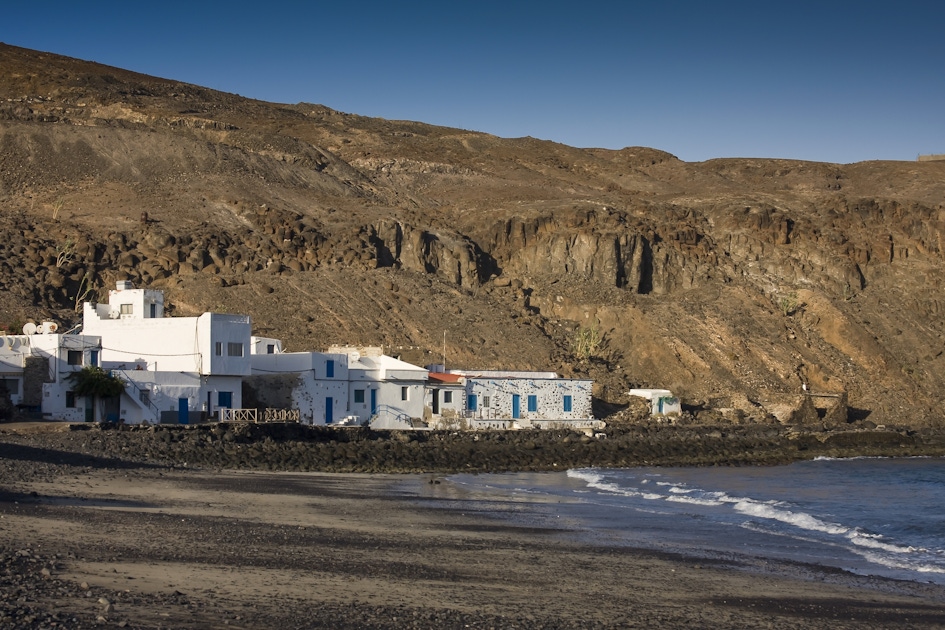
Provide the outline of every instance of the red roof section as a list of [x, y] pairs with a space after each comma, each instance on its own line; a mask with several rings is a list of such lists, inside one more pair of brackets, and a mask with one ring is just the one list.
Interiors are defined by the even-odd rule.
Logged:
[[458, 374], [454, 374], [434, 372], [429, 372], [429, 380], [447, 384], [455, 384], [459, 383], [463, 376]]

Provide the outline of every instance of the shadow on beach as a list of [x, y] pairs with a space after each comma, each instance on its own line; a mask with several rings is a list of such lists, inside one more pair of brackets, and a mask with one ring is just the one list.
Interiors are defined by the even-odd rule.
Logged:
[[102, 469], [158, 469], [165, 468], [165, 466], [157, 465], [111, 457], [106, 457], [61, 450], [17, 444], [5, 443], [0, 443], [0, 459], [4, 460], [34, 463]]

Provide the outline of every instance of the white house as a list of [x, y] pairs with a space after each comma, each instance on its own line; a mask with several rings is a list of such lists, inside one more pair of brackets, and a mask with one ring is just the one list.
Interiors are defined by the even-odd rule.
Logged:
[[110, 291], [108, 304], [84, 303], [83, 333], [101, 337], [101, 367], [112, 371], [129, 385], [121, 399], [120, 417], [127, 422], [188, 422], [212, 416], [221, 408], [240, 408], [242, 404], [242, 378], [251, 374], [251, 324], [249, 316], [212, 313], [204, 313], [197, 317], [164, 317], [164, 298], [162, 290], [133, 289], [131, 282], [119, 281], [116, 290]]
[[[62, 334], [55, 333], [57, 326], [51, 322], [44, 322], [39, 326], [28, 324], [24, 327], [24, 335], [0, 335], [0, 380], [3, 386], [0, 390], [0, 396], [4, 391], [11, 404], [25, 410], [42, 413], [43, 417], [50, 420], [79, 422], [92, 418], [93, 402], [74, 395], [69, 375], [85, 366], [98, 365], [101, 351], [101, 340], [98, 336]], [[105, 410], [109, 413], [117, 413], [117, 410]]]
[[353, 422], [360, 424], [370, 422], [373, 428], [410, 428], [423, 417], [424, 393], [427, 377], [427, 370], [383, 354], [382, 349], [377, 347], [359, 348], [344, 346], [332, 346], [328, 352], [281, 352], [277, 340], [253, 337], [254, 353], [250, 356], [252, 375], [246, 379], [258, 404], [268, 407], [298, 409], [303, 423], [320, 425]]
[[435, 424], [448, 424], [464, 417], [466, 408], [466, 378], [460, 374], [445, 373], [442, 366], [430, 366], [425, 396], [425, 412], [424, 419]]
[[[463, 406], [459, 415], [470, 428], [509, 428], [575, 426], [595, 428], [604, 424], [593, 419], [591, 403], [592, 381], [580, 379], [565, 379], [552, 372], [515, 371], [450, 370], [445, 374], [463, 377]], [[444, 375], [433, 372], [431, 378], [430, 389], [440, 389], [443, 396], [446, 392], [442, 380]], [[444, 408], [442, 402], [437, 424], [444, 425], [455, 406]], [[434, 401], [432, 393], [429, 399], [431, 406]]]
[[637, 388], [629, 390], [628, 395], [640, 397], [650, 401], [651, 411], [651, 415], [679, 415], [682, 411], [680, 399], [674, 396], [670, 390], [660, 389]]
[[349, 384], [348, 415], [355, 416], [362, 422], [370, 420], [372, 429], [395, 429], [414, 428], [422, 420], [424, 412], [424, 396], [428, 373], [426, 369], [383, 354], [381, 348], [374, 347], [358, 348], [343, 346], [332, 346], [328, 353], [342, 353], [348, 356], [348, 380]]
[[336, 424], [350, 414], [348, 410], [349, 382], [348, 355], [341, 353], [299, 352], [283, 353], [279, 340], [253, 337], [253, 352], [250, 356], [252, 375], [244, 380], [253, 391], [257, 403], [277, 409], [298, 409], [303, 424]]

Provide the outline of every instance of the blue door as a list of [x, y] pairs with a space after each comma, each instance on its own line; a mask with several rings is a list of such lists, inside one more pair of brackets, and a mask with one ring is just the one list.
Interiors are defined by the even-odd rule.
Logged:
[[517, 419], [521, 417], [520, 404], [520, 395], [516, 394], [513, 394], [512, 399], [512, 414], [513, 418]]
[[333, 398], [330, 397], [326, 398], [325, 411], [325, 423], [329, 424], [333, 422]]
[[370, 407], [372, 415], [376, 414], [377, 408], [377, 390], [371, 388], [370, 393]]
[[218, 393], [218, 406], [223, 408], [232, 409], [232, 392], [226, 392], [222, 391]]
[[178, 422], [181, 424], [188, 424], [188, 398], [179, 398], [178, 405]]

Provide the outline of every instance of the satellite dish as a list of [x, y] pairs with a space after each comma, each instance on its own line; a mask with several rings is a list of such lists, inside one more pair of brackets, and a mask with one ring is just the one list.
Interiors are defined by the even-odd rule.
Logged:
[[29, 322], [23, 326], [23, 334], [28, 335], [32, 335], [37, 333], [37, 327], [35, 323]]

